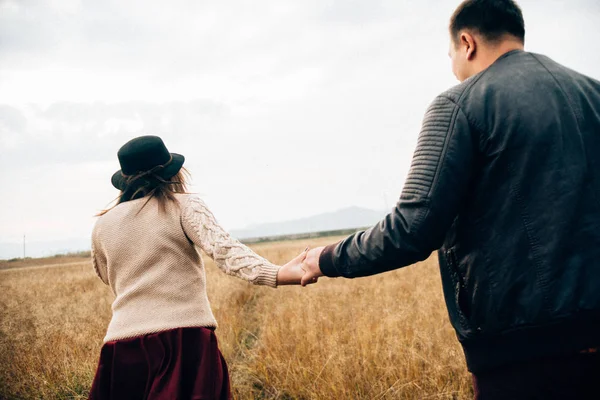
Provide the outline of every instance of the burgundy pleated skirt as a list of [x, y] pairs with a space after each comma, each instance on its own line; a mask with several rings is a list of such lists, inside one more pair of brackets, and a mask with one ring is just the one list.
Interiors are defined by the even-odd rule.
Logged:
[[90, 393], [89, 399], [98, 400], [142, 399], [155, 400], [170, 399], [227, 400], [231, 398], [228, 370], [218, 346], [216, 335], [212, 329], [195, 327], [196, 328], [180, 328], [123, 340], [108, 342], [102, 347], [99, 363]]

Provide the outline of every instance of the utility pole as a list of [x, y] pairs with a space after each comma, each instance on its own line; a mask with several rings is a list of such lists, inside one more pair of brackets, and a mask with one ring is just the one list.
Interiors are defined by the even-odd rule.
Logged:
[[23, 238], [23, 259], [27, 258], [26, 257], [26, 237], [24, 233]]

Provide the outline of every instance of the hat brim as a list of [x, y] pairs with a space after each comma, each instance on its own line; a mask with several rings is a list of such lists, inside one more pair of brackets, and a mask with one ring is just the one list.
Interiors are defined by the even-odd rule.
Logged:
[[[185, 157], [182, 155], [174, 153], [171, 153], [172, 159], [170, 163], [165, 167], [158, 172], [159, 176], [164, 179], [168, 179], [174, 176], [179, 172], [185, 161]], [[125, 178], [120, 170], [116, 171], [111, 178], [111, 182], [114, 187], [119, 190], [123, 190], [125, 187]]]

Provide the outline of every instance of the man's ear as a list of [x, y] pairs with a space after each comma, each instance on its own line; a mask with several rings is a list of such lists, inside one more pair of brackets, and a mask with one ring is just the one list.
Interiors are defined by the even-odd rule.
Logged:
[[474, 37], [469, 33], [467, 32], [462, 32], [460, 36], [460, 42], [461, 46], [464, 46], [466, 50], [466, 57], [468, 61], [472, 61], [476, 53], [477, 48], [477, 44]]

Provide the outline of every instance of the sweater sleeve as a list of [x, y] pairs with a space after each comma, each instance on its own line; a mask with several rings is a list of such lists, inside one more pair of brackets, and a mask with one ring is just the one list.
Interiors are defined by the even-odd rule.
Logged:
[[181, 221], [184, 232], [193, 243], [200, 248], [215, 261], [216, 265], [224, 272], [255, 284], [277, 287], [277, 275], [279, 268], [254, 252], [249, 248], [230, 236], [217, 222], [214, 216], [201, 199], [190, 196], [183, 206]]
[[97, 243], [96, 232], [96, 226], [92, 232], [91, 255], [92, 263], [94, 270], [96, 274], [102, 281], [104, 283], [108, 285], [107, 273], [106, 268], [106, 259], [104, 255], [101, 251]]

